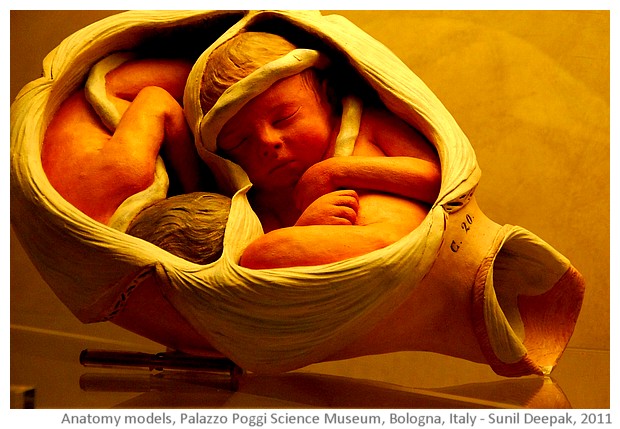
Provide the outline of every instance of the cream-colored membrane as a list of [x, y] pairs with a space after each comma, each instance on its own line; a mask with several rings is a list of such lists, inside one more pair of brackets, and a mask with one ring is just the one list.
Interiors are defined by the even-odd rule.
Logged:
[[106, 85], [106, 75], [113, 70], [135, 57], [134, 53], [128, 52], [115, 53], [102, 59], [93, 66], [90, 71], [85, 86], [84, 92], [86, 98], [103, 123], [111, 132], [115, 131], [121, 119], [121, 114], [113, 103], [108, 97]]
[[495, 353], [503, 362], [510, 363], [518, 362], [528, 352], [521, 342], [525, 339], [525, 328], [520, 314], [517, 300], [520, 295], [533, 296], [540, 295], [554, 286], [570, 266], [569, 261], [541, 239], [524, 228], [507, 226], [503, 228], [507, 230], [499, 249], [493, 258], [493, 263], [488, 273], [485, 288], [485, 318], [491, 344]]

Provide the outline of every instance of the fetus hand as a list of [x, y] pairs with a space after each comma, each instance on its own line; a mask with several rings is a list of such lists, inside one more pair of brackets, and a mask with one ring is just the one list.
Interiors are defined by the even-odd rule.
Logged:
[[320, 197], [340, 189], [334, 185], [335, 171], [334, 166], [339, 164], [333, 158], [329, 158], [313, 165], [304, 173], [296, 185], [294, 198], [297, 209], [303, 212], [315, 201]]
[[359, 204], [357, 193], [353, 190], [339, 190], [321, 196], [309, 205], [296, 222], [295, 226], [322, 225], [354, 225], [356, 221]]

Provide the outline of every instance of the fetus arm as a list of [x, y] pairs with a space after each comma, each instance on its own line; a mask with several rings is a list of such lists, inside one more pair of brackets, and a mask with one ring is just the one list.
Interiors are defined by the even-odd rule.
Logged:
[[375, 191], [388, 193], [430, 204], [434, 202], [439, 191], [440, 181], [440, 172], [436, 163], [422, 159], [403, 156], [399, 157], [350, 156], [344, 157], [329, 158], [314, 165], [308, 169], [297, 185], [296, 194], [296, 204], [301, 211], [320, 196], [339, 189], [349, 189]]
[[108, 96], [129, 102], [133, 100], [142, 89], [149, 86], [157, 86], [167, 91], [181, 105], [186, 81], [192, 66], [190, 62], [178, 59], [141, 59], [126, 62], [106, 74], [106, 89]]

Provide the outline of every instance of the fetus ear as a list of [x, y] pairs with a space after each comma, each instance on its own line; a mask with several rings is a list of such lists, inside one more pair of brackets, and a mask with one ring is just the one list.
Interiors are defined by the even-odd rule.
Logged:
[[337, 110], [338, 103], [338, 99], [335, 91], [333, 87], [330, 83], [327, 78], [318, 79], [320, 95], [326, 100], [333, 109]]

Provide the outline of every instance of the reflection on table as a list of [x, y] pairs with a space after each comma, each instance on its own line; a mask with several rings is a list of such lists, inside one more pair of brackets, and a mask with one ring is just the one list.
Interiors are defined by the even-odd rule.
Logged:
[[111, 371], [107, 373], [86, 373], [80, 376], [80, 388], [86, 392], [132, 392], [140, 394], [115, 406], [119, 408], [248, 408], [375, 408], [401, 409], [462, 408], [570, 408], [570, 403], [558, 385], [550, 378], [511, 379], [497, 382], [472, 384], [436, 389], [415, 389], [373, 381], [310, 373], [292, 373], [270, 376], [242, 375], [237, 390], [231, 389], [230, 377], [223, 375], [204, 374], [192, 371], [165, 371], [161, 372], [134, 374]]
[[[80, 356], [85, 349], [125, 350], [140, 356], [145, 353], [159, 355], [162, 351], [160, 346], [132, 348], [128, 343], [99, 342], [95, 337], [68, 336], [57, 333], [13, 326], [11, 330], [11, 387], [20, 386], [21, 391], [34, 393], [34, 401], [21, 401], [37, 408], [326, 408], [410, 408], [609, 408], [609, 353], [568, 349], [550, 379], [535, 376], [513, 379], [497, 376], [486, 366], [429, 353], [404, 353], [381, 355], [313, 365], [293, 372], [269, 376], [235, 372], [235, 380], [231, 380], [229, 367], [223, 366], [218, 370], [196, 367], [184, 370], [172, 367], [158, 368], [158, 363], [129, 369], [125, 366], [90, 367], [80, 364]], [[17, 408], [20, 401], [10, 398]]]

